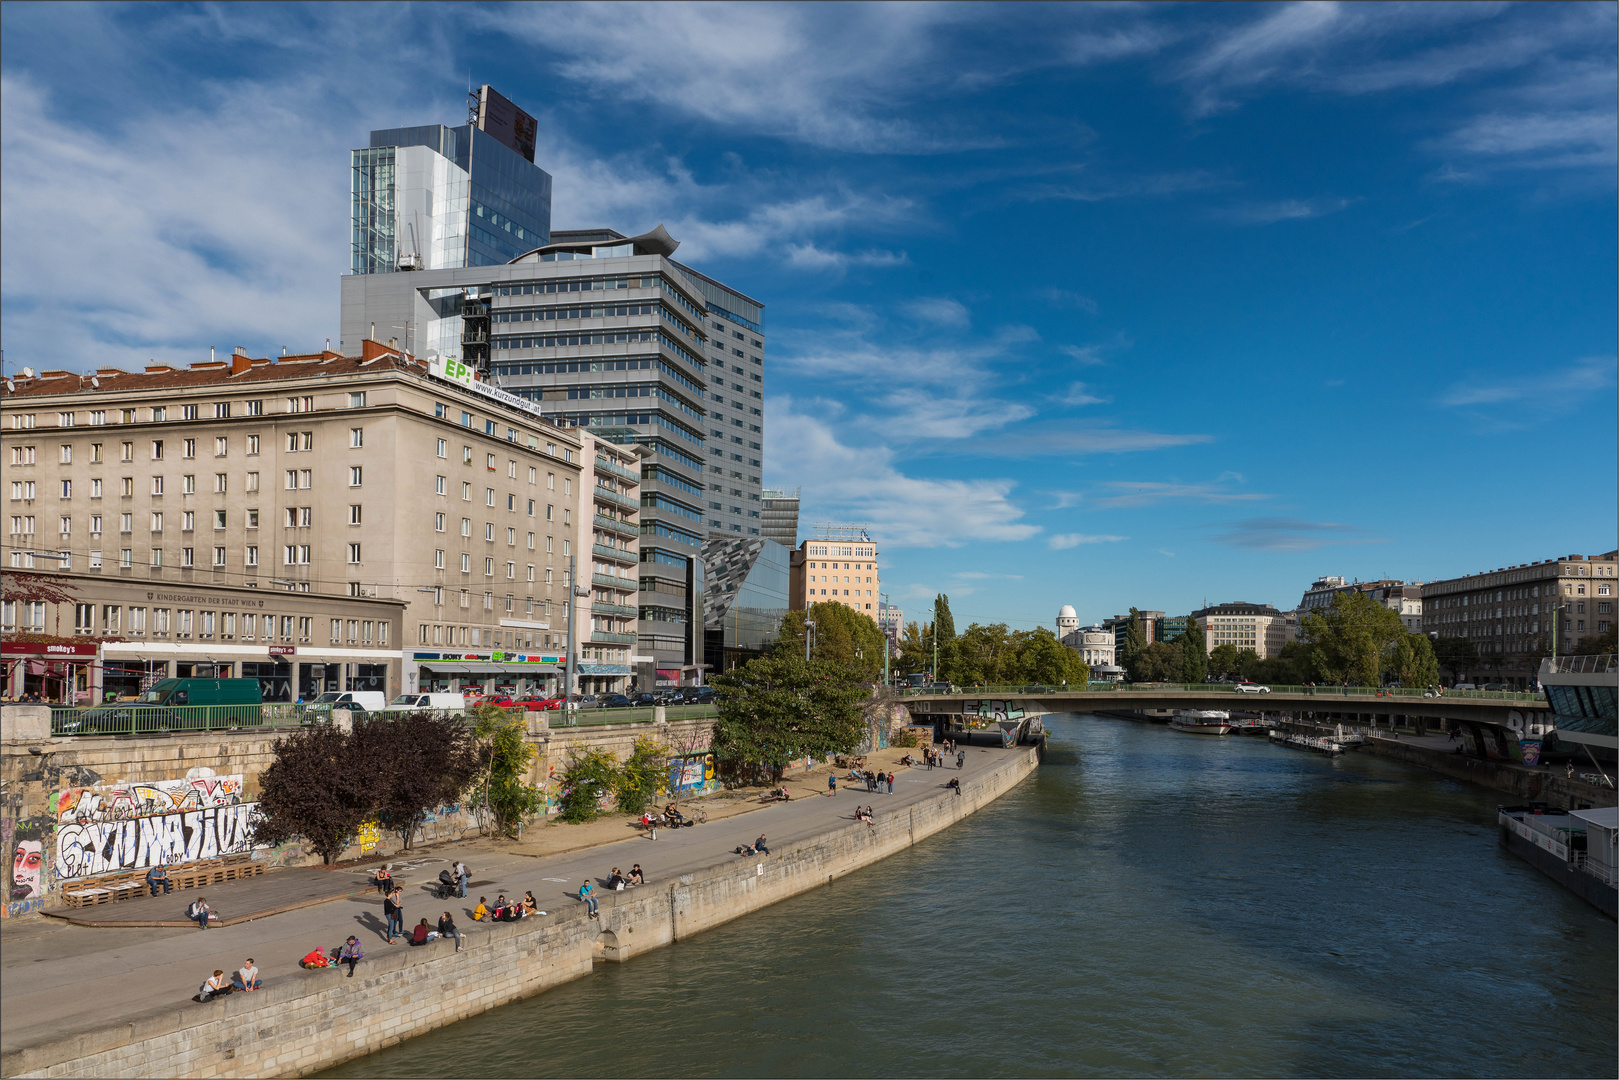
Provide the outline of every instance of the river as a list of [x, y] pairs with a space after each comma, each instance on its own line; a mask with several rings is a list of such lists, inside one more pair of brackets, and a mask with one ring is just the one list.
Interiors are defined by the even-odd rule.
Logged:
[[750, 1076], [1613, 1076], [1619, 1044], [1616, 925], [1497, 845], [1494, 792], [1355, 752], [1335, 761], [1247, 737], [1214, 738], [1091, 716], [1053, 716], [1049, 757], [1035, 776], [975, 816], [905, 852], [818, 890], [622, 965], [598, 965], [595, 975], [324, 1072], [347, 1077]]

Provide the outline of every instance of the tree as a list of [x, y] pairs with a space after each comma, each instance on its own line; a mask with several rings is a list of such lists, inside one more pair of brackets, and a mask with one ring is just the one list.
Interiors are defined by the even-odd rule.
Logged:
[[255, 827], [255, 843], [274, 845], [302, 836], [330, 866], [354, 838], [361, 824], [373, 816], [378, 785], [375, 763], [361, 757], [350, 732], [327, 724], [300, 729], [276, 741], [272, 748], [274, 759], [260, 775], [259, 809], [262, 815]]
[[803, 657], [808, 620], [815, 623], [812, 648], [812, 658], [850, 669], [865, 683], [875, 683], [881, 675], [884, 635], [872, 618], [838, 602], [817, 602], [806, 611], [789, 611], [784, 618], [774, 651], [778, 654]]
[[1182, 651], [1177, 645], [1161, 641], [1145, 646], [1135, 659], [1131, 675], [1132, 682], [1181, 682], [1184, 659]]
[[619, 771], [614, 789], [619, 810], [637, 815], [647, 808], [665, 786], [669, 768], [669, 760], [666, 748], [659, 742], [646, 736], [641, 736], [636, 739], [630, 756]]
[[928, 670], [931, 664], [931, 643], [932, 627], [931, 623], [919, 624], [913, 621], [906, 624], [899, 647], [897, 670], [903, 674], [915, 674]]
[[1390, 670], [1403, 688], [1430, 686], [1438, 681], [1438, 663], [1429, 640], [1425, 635], [1408, 633], [1404, 638], [1396, 642], [1392, 651]]
[[1089, 667], [1076, 651], [1062, 644], [1051, 630], [1041, 627], [1020, 636], [1016, 653], [1016, 678], [1011, 681], [1022, 683], [1034, 683], [1051, 686], [1067, 684], [1084, 688], [1089, 682]]
[[1475, 646], [1468, 639], [1459, 637], [1441, 637], [1432, 642], [1432, 649], [1439, 665], [1449, 672], [1453, 682], [1461, 679], [1465, 672], [1475, 669], [1479, 656]]
[[1175, 643], [1182, 651], [1181, 678], [1184, 683], [1199, 684], [1205, 682], [1209, 669], [1209, 660], [1206, 650], [1206, 637], [1204, 631], [1190, 616], [1186, 624], [1186, 630]]
[[409, 849], [428, 812], [445, 803], [456, 802], [486, 770], [471, 732], [460, 720], [423, 710], [362, 720], [354, 726], [353, 738], [361, 759], [374, 763], [379, 784], [376, 790], [376, 817], [400, 836], [404, 850]]
[[1016, 648], [1009, 628], [1005, 623], [985, 624], [972, 623], [962, 635], [953, 641], [953, 662], [949, 679], [959, 685], [992, 685], [1020, 681], [1020, 676], [1014, 672], [1017, 667]]
[[1147, 647], [1144, 633], [1142, 629], [1139, 610], [1132, 606], [1129, 610], [1129, 621], [1122, 640], [1117, 643], [1116, 655], [1119, 666], [1125, 667], [1132, 681], [1159, 681], [1144, 678], [1137, 672], [1136, 665], [1138, 659]]
[[1234, 670], [1237, 676], [1244, 679], [1250, 679], [1257, 670], [1261, 660], [1255, 649], [1246, 648], [1238, 651]]
[[1237, 671], [1238, 651], [1234, 644], [1223, 643], [1214, 647], [1208, 655], [1208, 670], [1218, 677], [1225, 678], [1232, 676]]
[[1597, 636], [1582, 642], [1580, 646], [1582, 653], [1595, 655], [1600, 654], [1613, 654], [1619, 646], [1619, 624], [1610, 624], [1610, 628]]
[[934, 624], [938, 662], [934, 678], [939, 681], [962, 682], [955, 671], [956, 653], [956, 633], [948, 596], [940, 592], [936, 597], [934, 605]]
[[818, 660], [806, 664], [801, 656], [777, 653], [714, 676], [710, 681], [720, 692], [712, 747], [717, 760], [733, 773], [767, 772], [773, 782], [778, 782], [790, 758], [849, 752], [861, 742], [865, 731], [861, 706], [868, 693], [854, 671]]
[[619, 784], [621, 771], [616, 758], [611, 752], [599, 747], [576, 748], [570, 749], [570, 758], [563, 771], [559, 818], [570, 823], [581, 823], [593, 820], [601, 814], [601, 796], [616, 791]]
[[523, 822], [539, 813], [545, 803], [541, 788], [525, 783], [538, 750], [526, 739], [526, 721], [520, 712], [513, 714], [495, 705], [482, 705], [475, 710], [474, 738], [478, 741], [484, 769], [482, 780], [483, 799], [498, 835], [515, 836]]
[[1305, 615], [1302, 621], [1303, 635], [1310, 644], [1312, 663], [1325, 680], [1331, 682], [1351, 682], [1366, 686], [1380, 686], [1382, 673], [1391, 658], [1394, 645], [1408, 635], [1398, 613], [1359, 592], [1335, 594], [1331, 607]]

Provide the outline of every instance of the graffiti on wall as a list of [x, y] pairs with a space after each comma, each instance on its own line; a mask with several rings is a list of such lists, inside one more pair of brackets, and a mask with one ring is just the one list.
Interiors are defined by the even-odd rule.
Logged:
[[46, 891], [45, 866], [45, 833], [38, 828], [19, 824], [14, 833], [11, 877], [9, 900], [13, 902], [27, 901], [43, 897]]
[[209, 768], [192, 769], [185, 779], [102, 785], [60, 791], [55, 803], [56, 839], [53, 868], [57, 878], [68, 880], [121, 871], [142, 869], [160, 864], [169, 866], [253, 851], [253, 830], [258, 818], [257, 802], [242, 802], [242, 775], [216, 776]]

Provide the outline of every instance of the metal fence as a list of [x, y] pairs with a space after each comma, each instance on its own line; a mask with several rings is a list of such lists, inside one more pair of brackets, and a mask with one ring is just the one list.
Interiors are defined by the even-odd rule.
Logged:
[[902, 691], [902, 696], [985, 696], [1042, 695], [1072, 693], [1114, 693], [1118, 694], [1180, 692], [1203, 695], [1229, 693], [1238, 698], [1260, 698], [1270, 693], [1332, 698], [1403, 699], [1409, 701], [1437, 698], [1535, 703], [1547, 700], [1543, 692], [1482, 691], [1447, 689], [1441, 692], [1419, 688], [1394, 688], [1286, 685], [1266, 684], [1266, 693], [1239, 690], [1235, 684], [1207, 683], [1193, 684], [1171, 683], [1105, 683], [1086, 687], [1042, 685], [1037, 684], [909, 688]]

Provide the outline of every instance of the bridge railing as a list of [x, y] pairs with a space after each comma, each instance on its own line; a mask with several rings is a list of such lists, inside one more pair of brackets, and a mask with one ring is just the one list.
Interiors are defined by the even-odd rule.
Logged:
[[[1070, 693], [1115, 693], [1120, 694], [1176, 692], [1203, 695], [1229, 693], [1234, 699], [1249, 700], [1264, 698], [1266, 694], [1242, 691], [1232, 684], [1210, 683], [1109, 683], [1091, 685], [1087, 687], [1031, 684], [915, 688], [904, 692], [904, 696], [985, 697], [1043, 695]], [[1422, 700], [1435, 698], [1523, 703], [1543, 703], [1546, 699], [1543, 692], [1527, 692], [1407, 688], [1387, 688], [1343, 686], [1264, 684], [1269, 693], [1329, 698]]]

